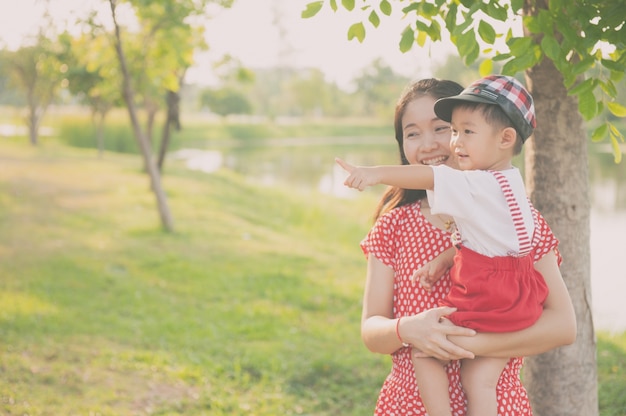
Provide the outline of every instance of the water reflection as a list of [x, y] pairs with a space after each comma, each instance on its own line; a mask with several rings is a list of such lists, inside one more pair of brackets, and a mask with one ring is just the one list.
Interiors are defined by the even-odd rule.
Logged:
[[[359, 192], [342, 186], [345, 174], [334, 162], [334, 157], [339, 156], [355, 164], [397, 164], [397, 150], [393, 140], [386, 138], [345, 138], [341, 139], [289, 140], [266, 141], [261, 145], [252, 146], [238, 144], [220, 147], [213, 150], [181, 150], [172, 156], [183, 161], [189, 168], [211, 173], [223, 167], [242, 174], [249, 180], [262, 185], [284, 185], [306, 190], [316, 190], [344, 198], [355, 197]], [[614, 163], [612, 154], [597, 145], [590, 145], [589, 169], [590, 173], [592, 211], [591, 216], [591, 269], [594, 323], [599, 330], [626, 331], [626, 314], [622, 313], [620, 295], [626, 291], [626, 269], [618, 266], [617, 260], [625, 252], [619, 235], [626, 233], [626, 160], [619, 165]], [[375, 188], [370, 191], [380, 193], [380, 189]]]
[[182, 149], [171, 154], [170, 157], [175, 160], [182, 160], [185, 164], [186, 167], [192, 170], [201, 171], [207, 173], [212, 173], [220, 169], [223, 164], [223, 155], [221, 151], [192, 149]]

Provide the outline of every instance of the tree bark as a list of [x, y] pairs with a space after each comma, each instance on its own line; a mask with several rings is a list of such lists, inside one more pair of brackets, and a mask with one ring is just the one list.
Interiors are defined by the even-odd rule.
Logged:
[[135, 136], [138, 141], [143, 157], [145, 166], [150, 178], [152, 191], [155, 193], [159, 212], [163, 228], [170, 233], [174, 230], [173, 222], [168, 205], [166, 196], [161, 184], [160, 175], [153, 157], [150, 142], [142, 130], [137, 116], [137, 112], [134, 101], [134, 97], [130, 82], [130, 79], [122, 46], [120, 32], [115, 13], [115, 0], [109, 0], [115, 29], [116, 40], [115, 45], [116, 50], [120, 63], [123, 80], [123, 96], [127, 106]]
[[167, 106], [167, 110], [165, 123], [163, 127], [160, 145], [157, 165], [160, 172], [162, 172], [166, 153], [169, 146], [170, 136], [172, 125], [177, 131], [181, 130], [179, 108], [180, 96], [178, 92], [168, 90], [166, 98]]
[[538, 210], [543, 214], [560, 242], [559, 249], [563, 258], [561, 271], [573, 302], [576, 314], [578, 331], [576, 343], [527, 359], [524, 371], [524, 380], [529, 392], [535, 416], [598, 416], [596, 345], [591, 310], [590, 269], [590, 211], [587, 143], [588, 139], [575, 97], [568, 96], [560, 73], [549, 59], [545, 58], [542, 62], [526, 72], [527, 84], [534, 98], [538, 124], [534, 135], [525, 146], [526, 184], [531, 199]]

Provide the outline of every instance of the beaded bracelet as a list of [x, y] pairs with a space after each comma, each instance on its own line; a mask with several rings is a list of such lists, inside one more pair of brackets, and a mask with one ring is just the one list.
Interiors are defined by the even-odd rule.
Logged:
[[400, 341], [401, 342], [403, 347], [408, 347], [411, 345], [409, 344], [404, 342], [401, 337], [399, 331], [399, 326], [401, 318], [402, 317], [399, 317], [396, 322], [395, 330], [396, 332], [397, 337]]

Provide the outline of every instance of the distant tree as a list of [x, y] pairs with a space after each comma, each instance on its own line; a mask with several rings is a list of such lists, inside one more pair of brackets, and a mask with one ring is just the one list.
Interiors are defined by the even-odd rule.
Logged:
[[214, 113], [223, 116], [238, 114], [252, 114], [252, 107], [245, 94], [232, 87], [222, 87], [224, 88], [212, 89], [204, 89], [201, 93], [200, 98], [201, 106], [208, 108]]
[[13, 52], [3, 48], [0, 52], [0, 104], [21, 107], [25, 105], [25, 97], [20, 92], [10, 78], [12, 77], [10, 68], [13, 57]]
[[135, 95], [131, 81], [131, 77], [126, 60], [120, 27], [117, 21], [116, 9], [117, 5], [115, 0], [109, 0], [115, 33], [115, 40], [114, 44], [120, 67], [122, 78], [122, 95], [126, 104], [134, 133], [140, 147], [146, 169], [150, 178], [151, 188], [155, 194], [162, 225], [165, 230], [170, 232], [174, 231], [173, 219], [167, 202], [167, 198], [162, 186], [160, 174], [154, 161], [149, 140], [141, 128], [138, 117], [135, 102]]
[[66, 33], [61, 36], [61, 40], [64, 45], [64, 61], [70, 67], [66, 74], [68, 90], [81, 102], [90, 108], [96, 132], [95, 139], [99, 157], [102, 157], [105, 148], [104, 137], [104, 124], [109, 111], [118, 105], [122, 105], [122, 96], [119, 88], [120, 80], [120, 75], [118, 67], [109, 63], [115, 59], [115, 51], [106, 36], [94, 36], [93, 32], [75, 38]]
[[365, 115], [370, 116], [383, 115], [388, 119], [393, 113], [393, 105], [397, 99], [399, 92], [409, 83], [410, 79], [404, 76], [398, 75], [390, 66], [386, 64], [380, 59], [376, 59], [366, 68], [362, 72], [355, 80], [356, 88], [356, 95], [362, 97], [365, 104]]
[[59, 59], [62, 52], [60, 44], [54, 39], [49, 38], [41, 31], [35, 38], [35, 43], [29, 46], [24, 46], [17, 50], [5, 52], [6, 62], [6, 69], [12, 82], [24, 97], [27, 108], [26, 123], [28, 128], [30, 143], [34, 145], [38, 145], [39, 127], [48, 106], [53, 103], [62, 87], [62, 81], [68, 66]]

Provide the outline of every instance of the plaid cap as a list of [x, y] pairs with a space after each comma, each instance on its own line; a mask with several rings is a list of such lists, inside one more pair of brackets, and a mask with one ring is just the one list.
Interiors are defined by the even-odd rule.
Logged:
[[492, 75], [474, 82], [458, 95], [440, 99], [435, 103], [434, 110], [437, 116], [444, 121], [451, 121], [452, 110], [458, 101], [472, 102], [498, 105], [510, 119], [524, 142], [532, 134], [536, 124], [535, 111], [532, 97], [519, 81], [512, 77], [500, 75]]

